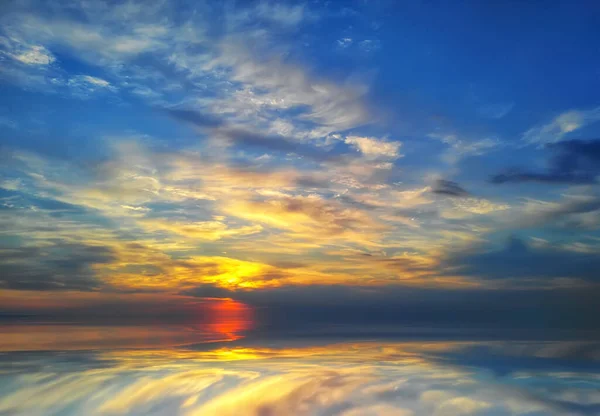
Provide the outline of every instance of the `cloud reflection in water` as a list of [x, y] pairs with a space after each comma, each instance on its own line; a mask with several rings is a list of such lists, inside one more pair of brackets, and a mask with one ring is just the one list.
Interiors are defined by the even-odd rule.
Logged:
[[137, 350], [58, 353], [6, 353], [1, 356], [0, 415], [193, 415], [212, 416], [242, 415], [265, 416], [288, 415], [440, 415], [596, 415], [600, 410], [600, 357], [597, 343], [571, 343], [430, 342], [381, 343], [369, 342], [320, 345], [261, 345], [238, 341], [232, 344], [157, 350]]

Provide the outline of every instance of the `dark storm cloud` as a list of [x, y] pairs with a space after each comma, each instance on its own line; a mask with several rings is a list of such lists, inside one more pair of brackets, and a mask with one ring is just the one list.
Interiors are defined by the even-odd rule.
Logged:
[[530, 278], [576, 278], [600, 282], [600, 254], [581, 252], [567, 250], [556, 247], [534, 247], [530, 246], [520, 239], [512, 236], [505, 247], [499, 250], [479, 252], [467, 252], [453, 255], [445, 264], [461, 275], [474, 276], [479, 278], [494, 279], [517, 278], [525, 279]]
[[438, 179], [432, 184], [431, 191], [433, 193], [453, 197], [466, 197], [470, 194], [456, 182], [440, 179]]
[[587, 184], [597, 182], [597, 177], [600, 173], [600, 140], [572, 140], [549, 145], [546, 147], [550, 150], [554, 152], [554, 157], [549, 160], [547, 171], [534, 171], [526, 169], [517, 168], [495, 175], [490, 178], [491, 182], [497, 184], [527, 182], [579, 184]]
[[95, 277], [92, 266], [96, 264], [109, 263], [115, 259], [115, 255], [109, 247], [66, 243], [59, 241], [50, 246], [40, 247], [3, 247], [0, 253], [0, 287], [7, 289], [36, 290], [89, 290], [97, 288], [102, 285]]

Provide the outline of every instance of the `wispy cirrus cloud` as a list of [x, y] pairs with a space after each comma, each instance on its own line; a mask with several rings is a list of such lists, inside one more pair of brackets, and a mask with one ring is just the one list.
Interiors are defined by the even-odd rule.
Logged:
[[[482, 107], [472, 133], [449, 122], [432, 133], [431, 122], [413, 131], [395, 120], [381, 124], [374, 94], [383, 88], [372, 89], [365, 73], [372, 73], [367, 55], [385, 44], [373, 33], [356, 36], [339, 28], [358, 15], [333, 4], [256, 2], [236, 5], [181, 4], [128, 1], [110, 7], [102, 2], [72, 1], [66, 7], [50, 2], [12, 4], [1, 19], [2, 80], [8, 85], [39, 96], [49, 115], [42, 133], [25, 131], [32, 120], [24, 118], [10, 125], [10, 145], [2, 149], [2, 203], [9, 236], [30, 249], [31, 267], [43, 269], [54, 286], [77, 287], [74, 279], [64, 278], [69, 267], [82, 275], [81, 289], [155, 290], [166, 291], [190, 290], [195, 284], [242, 290], [321, 283], [373, 286], [387, 284], [434, 286], [495, 285], [485, 274], [460, 274], [439, 267], [446, 253], [496, 238], [494, 232], [507, 232], [530, 221], [526, 228], [533, 233], [553, 220], [581, 229], [596, 223], [595, 201], [578, 197], [536, 196], [524, 203], [506, 187], [494, 194], [471, 170], [495, 165], [512, 149], [492, 127], [479, 125], [485, 117], [499, 124], [512, 107], [508, 101]], [[563, 140], [567, 134], [595, 122], [597, 109], [571, 111], [525, 134], [527, 143], [561, 140], [547, 169], [500, 173], [495, 182], [539, 181], [566, 184], [595, 184], [597, 173], [594, 143]], [[324, 30], [330, 31], [327, 49], [340, 38], [346, 51], [327, 59], [362, 59], [360, 70], [341, 61], [331, 67], [318, 60], [332, 51], [315, 53], [314, 44]], [[77, 245], [107, 250], [103, 258], [72, 251], [76, 266], [68, 266], [66, 251]], [[64, 149], [63, 158], [44, 156], [41, 144]], [[433, 165], [440, 157], [453, 170], [442, 177]], [[367, 27], [381, 26], [365, 17]], [[92, 152], [80, 143], [93, 143]]]
[[584, 110], [572, 110], [561, 113], [549, 122], [531, 128], [524, 133], [522, 139], [528, 144], [536, 144], [540, 146], [546, 144], [555, 143], [560, 141], [569, 134], [596, 122], [600, 121], [600, 107]]
[[481, 156], [494, 150], [501, 146], [501, 142], [494, 138], [487, 138], [475, 140], [468, 140], [460, 137], [455, 134], [430, 133], [427, 137], [438, 140], [450, 147], [447, 153], [443, 155], [443, 159], [451, 163], [455, 163], [463, 158], [471, 156]]

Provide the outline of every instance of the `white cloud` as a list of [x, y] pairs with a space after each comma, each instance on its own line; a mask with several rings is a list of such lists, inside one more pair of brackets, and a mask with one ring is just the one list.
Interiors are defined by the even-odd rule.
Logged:
[[75, 94], [84, 94], [93, 93], [99, 91], [114, 91], [117, 89], [107, 81], [101, 78], [96, 77], [88, 75], [78, 75], [71, 78], [67, 81], [67, 86], [73, 89]]
[[375, 39], [375, 40], [368, 39], [362, 41], [358, 43], [359, 48], [363, 51], [367, 53], [372, 52], [381, 48], [381, 43], [379, 40]]
[[46, 48], [37, 42], [28, 42], [22, 39], [18, 36], [0, 36], [0, 56], [4, 55], [22, 64], [33, 66], [47, 66], [56, 60], [52, 53]]
[[107, 81], [103, 79], [87, 75], [84, 75], [79, 78], [83, 81], [93, 85], [96, 86], [103, 88], [110, 88], [111, 84]]
[[94, 16], [92, 22], [99, 22], [95, 24], [85, 24], [69, 19], [57, 19], [49, 20], [33, 15], [20, 16], [9, 25], [9, 30], [19, 37], [37, 42], [51, 42], [66, 45], [78, 51], [78, 56], [96, 64], [100, 61], [107, 63], [111, 61], [125, 59], [150, 49], [156, 50], [159, 46], [164, 46], [160, 36], [153, 34], [138, 33], [134, 31], [136, 25], [129, 31], [117, 30], [102, 23], [101, 19], [105, 17], [104, 15]]
[[150, 208], [145, 207], [141, 206], [135, 206], [125, 205], [121, 205], [121, 207], [128, 210], [137, 211], [147, 212], [150, 211]]
[[[217, 71], [221, 68], [231, 70], [232, 80], [243, 86], [216, 104], [229, 113], [252, 114], [255, 120], [256, 112], [297, 108], [305, 108], [299, 119], [330, 127], [330, 131], [343, 130], [363, 124], [367, 119], [367, 112], [361, 99], [366, 90], [364, 86], [354, 85], [341, 85], [332, 81], [311, 76], [307, 71], [297, 64], [287, 63], [282, 58], [282, 54], [248, 47], [248, 34], [244, 38], [236, 36], [229, 37], [221, 44], [218, 57], [205, 67], [206, 71]], [[266, 40], [258, 36], [250, 41], [263, 45]]]
[[427, 136], [450, 146], [449, 151], [442, 156], [444, 160], [449, 163], [455, 163], [464, 157], [471, 156], [479, 156], [487, 153], [488, 152], [501, 145], [501, 144], [497, 139], [491, 138], [486, 138], [478, 140], [468, 141], [461, 139], [454, 134], [446, 134], [432, 133]]
[[29, 65], [48, 65], [55, 61], [55, 57], [43, 46], [34, 46], [29, 49], [18, 54], [11, 56], [15, 59], [24, 64]]
[[564, 136], [568, 134], [595, 122], [600, 121], [600, 107], [587, 110], [571, 110], [560, 114], [548, 123], [534, 127], [526, 131], [523, 136], [523, 140], [529, 144], [536, 144], [540, 145], [557, 142], [562, 140]]
[[344, 38], [337, 40], [337, 42], [338, 46], [342, 48], [346, 48], [352, 45], [353, 41], [351, 38]]
[[439, 404], [434, 412], [434, 416], [463, 416], [470, 415], [483, 410], [490, 408], [492, 405], [484, 401], [473, 399], [469, 397], [456, 397]]
[[496, 119], [500, 119], [509, 114], [515, 105], [514, 101], [509, 103], [498, 103], [488, 104], [484, 105], [478, 109], [479, 114], [487, 118]]
[[259, 3], [255, 10], [256, 14], [257, 15], [266, 20], [274, 22], [283, 26], [296, 26], [302, 22], [307, 17], [304, 5], [300, 4], [292, 6], [284, 4], [266, 2], [264, 1]]
[[[195, 85], [195, 89], [187, 88], [186, 101], [201, 101], [192, 91], [209, 91], [211, 102], [198, 102], [197, 109], [223, 114], [237, 123], [253, 123], [253, 127], [260, 129], [280, 117], [281, 110], [300, 109], [294, 118], [294, 134], [306, 139], [323, 138], [332, 132], [357, 127], [369, 119], [362, 98], [366, 91], [365, 86], [317, 77], [297, 62], [288, 62], [289, 45], [282, 44], [279, 34], [292, 32], [305, 21], [316, 17], [305, 4], [289, 6], [263, 0], [250, 7], [223, 8], [224, 33], [216, 37], [209, 35], [212, 22], [206, 17], [214, 14], [215, 10], [208, 12], [202, 4], [195, 5], [197, 12], [182, 16], [167, 3], [128, 1], [109, 8], [101, 2], [74, 2], [70, 7], [78, 13], [67, 13], [59, 7], [50, 19], [43, 13], [32, 10], [18, 9], [10, 20], [1, 19], [9, 37], [22, 39], [30, 44], [58, 45], [81, 59], [99, 66], [121, 83], [112, 85], [156, 103], [167, 104], [174, 90], [183, 91], [182, 85]], [[38, 82], [52, 89], [65, 83], [92, 86], [97, 89], [109, 85], [82, 78], [66, 82], [58, 77], [38, 77]], [[132, 62], [142, 54], [150, 57], [150, 65], [137, 65]], [[164, 72], [164, 65], [156, 66], [155, 61], [175, 66], [177, 74]], [[22, 59], [41, 63], [44, 58], [23, 55]], [[268, 23], [268, 30], [255, 28], [257, 20]], [[27, 74], [27, 80], [33, 80], [32, 74]], [[257, 119], [265, 124], [256, 126]], [[79, 13], [84, 19], [75, 18]]]
[[394, 159], [400, 157], [399, 150], [401, 146], [401, 142], [392, 142], [370, 137], [349, 136], [345, 139], [345, 143], [351, 145], [362, 153], [367, 157], [372, 158], [378, 158], [380, 157]]
[[473, 215], [485, 215], [500, 211], [504, 211], [510, 209], [510, 205], [499, 203], [495, 203], [482, 198], [462, 198], [458, 199], [453, 199], [449, 202], [453, 207], [449, 209], [443, 209], [441, 212], [442, 217], [448, 219], [457, 219], [469, 217]]
[[284, 29], [294, 29], [304, 21], [307, 17], [312, 17], [304, 4], [291, 5], [270, 1], [262, 1], [249, 7], [240, 7], [228, 10], [225, 16], [227, 26], [231, 30], [236, 30], [243, 29], [249, 25], [253, 25], [257, 22], [274, 24]]

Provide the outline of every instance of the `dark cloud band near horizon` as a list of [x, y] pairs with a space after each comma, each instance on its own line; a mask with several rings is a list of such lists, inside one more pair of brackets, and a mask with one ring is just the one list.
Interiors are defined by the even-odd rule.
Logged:
[[[596, 298], [600, 292], [600, 286], [590, 286], [541, 290], [534, 288], [510, 289], [457, 289], [449, 290], [388, 286], [370, 288], [346, 286], [320, 286], [275, 288], [258, 291], [230, 291], [206, 285], [175, 296], [153, 294], [108, 294], [92, 297], [86, 302], [70, 301], [60, 302], [61, 294], [57, 292], [51, 297], [55, 304], [13, 308], [4, 306], [0, 311], [2, 323], [23, 324], [32, 323], [123, 326], [132, 325], [195, 325], [208, 324], [218, 316], [228, 317], [219, 313], [218, 304], [237, 301], [251, 309], [254, 323], [246, 335], [324, 337], [333, 332], [357, 336], [414, 334], [427, 333], [432, 337], [437, 330], [442, 334], [489, 335], [495, 332], [525, 336], [527, 330], [535, 331], [536, 336], [542, 338], [562, 337], [568, 334], [588, 337], [592, 332], [600, 330], [596, 317], [600, 311]], [[231, 315], [230, 319], [240, 319], [244, 317]]]

